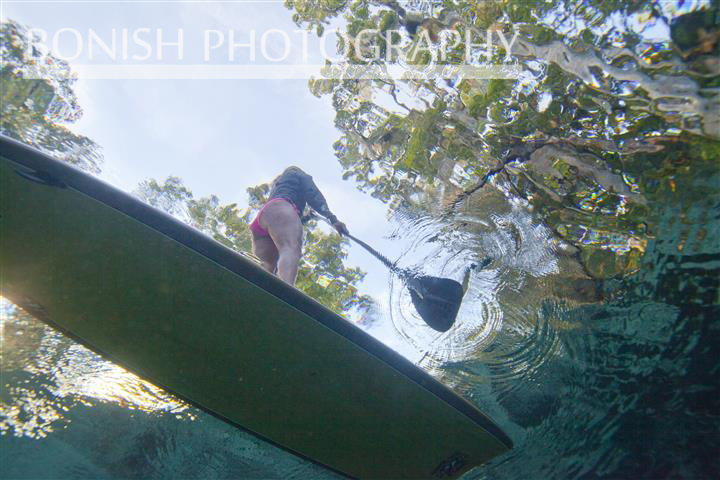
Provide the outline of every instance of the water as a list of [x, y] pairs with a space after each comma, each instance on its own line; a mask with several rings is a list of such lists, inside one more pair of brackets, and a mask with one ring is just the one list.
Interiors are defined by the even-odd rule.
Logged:
[[[587, 276], [587, 265], [565, 249], [561, 239], [521, 205], [511, 204], [473, 223], [470, 212], [484, 210], [491, 201], [479, 199], [445, 225], [426, 218], [414, 219], [403, 235], [417, 238], [408, 257], [428, 270], [458, 277], [465, 266], [485, 254], [494, 257], [487, 269], [473, 271], [457, 327], [442, 335], [421, 328], [422, 320], [410, 309], [402, 307], [407, 295], [401, 287], [393, 288], [393, 321], [408, 343], [423, 354], [421, 363], [500, 422], [517, 444], [513, 451], [477, 471], [467, 478], [716, 478], [720, 472], [716, 454], [719, 445], [718, 354], [718, 309], [720, 177], [714, 164], [671, 180], [681, 185], [648, 202], [655, 234], [649, 238], [637, 266], [623, 275], [601, 280]], [[616, 243], [587, 236], [607, 251], [622, 251]], [[428, 242], [431, 233], [445, 235], [445, 240]]]
[[[621, 9], [608, 16], [593, 2], [567, 2], [541, 11], [514, 51], [525, 72], [521, 80], [488, 107], [485, 118], [466, 114], [478, 105], [476, 97], [506, 87], [480, 82], [446, 97], [447, 104], [463, 104], [443, 132], [483, 131], [482, 139], [471, 141], [472, 159], [459, 162], [441, 160], [410, 189], [403, 178], [390, 186], [405, 193], [388, 201], [392, 214], [385, 236], [399, 246], [398, 267], [459, 280], [467, 289], [456, 325], [443, 334], [427, 329], [413, 308], [408, 291], [397, 278], [388, 277], [388, 298], [380, 298], [361, 324], [370, 332], [393, 343], [400, 351], [483, 410], [513, 438], [515, 449], [466, 475], [474, 479], [575, 478], [720, 478], [720, 346], [720, 193], [718, 109], [717, 10], [713, 28], [688, 21], [688, 14], [711, 11], [709, 2], [660, 2], [653, 14]], [[3, 303], [0, 463], [5, 478], [332, 478], [332, 473], [286, 453], [189, 406], [61, 336], [9, 303]], [[475, 189], [483, 173], [496, 166], [504, 143], [521, 130], [528, 148], [481, 188]], [[397, 94], [408, 100], [429, 92], [399, 89]], [[571, 122], [564, 97], [576, 98]], [[386, 194], [381, 181], [375, 186], [378, 199]], [[484, 268], [467, 268], [490, 258]]]

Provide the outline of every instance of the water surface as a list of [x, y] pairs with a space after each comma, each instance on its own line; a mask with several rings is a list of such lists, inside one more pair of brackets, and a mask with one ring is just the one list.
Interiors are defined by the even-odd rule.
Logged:
[[[398, 247], [397, 265], [417, 272], [457, 279], [467, 290], [454, 328], [442, 334], [427, 328], [414, 310], [403, 282], [388, 274], [386, 298], [377, 298], [359, 323], [482, 409], [514, 439], [514, 450], [469, 473], [466, 478], [717, 478], [720, 474], [719, 309], [720, 225], [718, 11], [709, 2], [657, 2], [652, 13], [620, 8], [605, 16], [599, 2], [568, 2], [536, 11], [536, 24], [527, 24], [514, 52], [525, 74], [513, 85], [478, 81], [449, 86], [441, 114], [427, 133], [437, 151], [460, 137], [466, 156], [428, 157], [406, 165], [405, 177], [353, 176], [376, 200], [388, 203], [389, 223], [383, 235]], [[290, 455], [193, 408], [79, 346], [7, 302], [2, 304], [1, 449], [4, 478], [330, 478], [334, 474]], [[379, 107], [371, 118], [357, 105], [335, 103], [363, 120], [368, 132], [392, 118]], [[411, 100], [436, 93], [400, 88], [397, 93]], [[373, 148], [392, 157], [399, 147], [378, 141]], [[501, 149], [503, 144], [517, 143], [516, 132], [525, 135], [515, 155]], [[505, 167], [483, 183], [483, 178], [505, 158]], [[412, 118], [421, 126], [428, 109]]]

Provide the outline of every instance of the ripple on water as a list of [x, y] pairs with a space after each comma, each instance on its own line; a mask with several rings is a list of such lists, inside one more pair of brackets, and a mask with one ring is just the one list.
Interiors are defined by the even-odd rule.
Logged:
[[[433, 370], [449, 363], [470, 359], [480, 359], [488, 365], [492, 380], [501, 392], [510, 391], [519, 381], [530, 381], [547, 359], [560, 354], [562, 348], [551, 322], [555, 311], [542, 304], [544, 295], [531, 292], [528, 286], [528, 278], [533, 288], [543, 287], [542, 278], [558, 271], [558, 260], [550, 231], [533, 220], [530, 213], [517, 206], [506, 213], [488, 215], [485, 221], [472, 223], [469, 216], [452, 223], [444, 223], [437, 218], [423, 217], [412, 219], [401, 216], [403, 236], [408, 245], [399, 261], [415, 272], [454, 279], [463, 283], [466, 291], [454, 326], [448, 332], [437, 332], [427, 327], [413, 307], [408, 291], [399, 279], [390, 280], [390, 312], [393, 325], [404, 341], [417, 351], [424, 367]], [[486, 255], [491, 262], [483, 268], [471, 268], [483, 264]], [[503, 337], [502, 348], [494, 343], [499, 334]], [[506, 302], [508, 295], [520, 301]]]

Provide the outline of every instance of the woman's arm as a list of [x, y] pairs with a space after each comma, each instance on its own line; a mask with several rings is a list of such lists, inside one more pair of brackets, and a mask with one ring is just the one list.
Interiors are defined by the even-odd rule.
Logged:
[[344, 223], [340, 222], [335, 215], [331, 212], [323, 195], [319, 190], [310, 175], [306, 174], [302, 178], [307, 204], [321, 215], [327, 218], [333, 225], [338, 232], [342, 234], [347, 234], [348, 232], [347, 228]]

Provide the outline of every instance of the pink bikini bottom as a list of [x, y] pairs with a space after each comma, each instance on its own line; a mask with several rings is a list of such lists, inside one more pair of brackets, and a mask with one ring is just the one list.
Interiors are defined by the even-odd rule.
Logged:
[[288, 199], [278, 197], [270, 200], [261, 208], [253, 221], [249, 226], [250, 230], [255, 234], [259, 236], [269, 236], [268, 231], [260, 225], [260, 219], [263, 212], [265, 208], [272, 203], [278, 201], [284, 201], [292, 205], [298, 215], [301, 216], [298, 208], [293, 202]]

